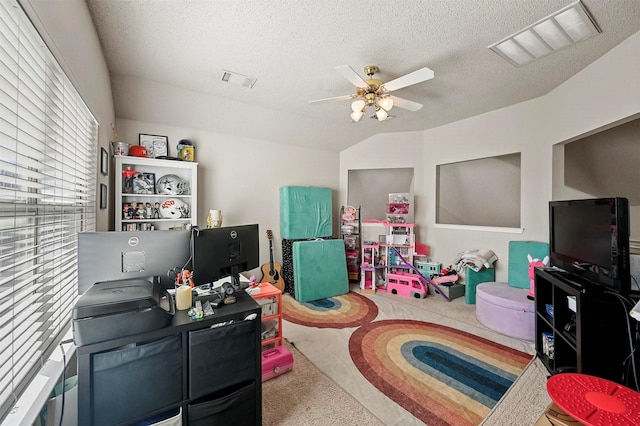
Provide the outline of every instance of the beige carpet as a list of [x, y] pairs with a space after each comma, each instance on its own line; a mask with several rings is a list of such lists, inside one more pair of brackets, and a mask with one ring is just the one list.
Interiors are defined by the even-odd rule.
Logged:
[[[293, 371], [263, 384], [263, 425], [390, 425], [423, 424], [383, 395], [361, 376], [355, 366], [345, 365], [337, 359], [348, 357], [348, 351], [344, 344], [354, 329], [346, 329], [338, 335], [319, 329], [313, 329], [286, 322], [284, 326], [284, 337], [300, 347], [314, 347], [327, 349], [307, 350], [308, 357], [293, 348], [295, 362]], [[421, 319], [447, 325], [458, 325], [461, 329], [528, 353], [534, 354], [533, 343], [511, 338], [494, 332], [481, 325], [475, 317], [475, 306], [466, 304], [463, 297], [449, 302], [438, 296], [431, 296], [426, 299], [411, 299], [379, 293], [367, 297], [384, 306], [384, 311], [396, 318], [406, 318], [405, 312], [420, 310]], [[547, 371], [538, 360], [534, 360], [525, 370], [501, 401], [486, 418], [482, 424], [486, 426], [515, 424], [532, 425], [544, 411], [550, 401], [545, 389]], [[365, 401], [368, 409], [357, 401]], [[351, 289], [358, 292], [357, 285]]]
[[378, 426], [384, 424], [364, 408], [361, 404], [325, 375], [294, 347], [285, 341], [286, 346], [292, 351], [294, 358], [294, 369], [280, 376], [263, 383], [263, 426], [323, 426], [336, 425], [353, 426], [357, 425], [366, 426]]

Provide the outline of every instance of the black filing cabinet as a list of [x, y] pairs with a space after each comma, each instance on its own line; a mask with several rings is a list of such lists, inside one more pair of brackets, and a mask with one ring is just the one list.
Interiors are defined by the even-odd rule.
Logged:
[[214, 315], [198, 320], [191, 320], [185, 311], [177, 311], [170, 326], [153, 331], [78, 347], [78, 425], [122, 425], [145, 421], [165, 413], [180, 411], [183, 425], [260, 425], [262, 420], [260, 337], [260, 308], [252, 298], [243, 291], [236, 293], [236, 303], [215, 309]]

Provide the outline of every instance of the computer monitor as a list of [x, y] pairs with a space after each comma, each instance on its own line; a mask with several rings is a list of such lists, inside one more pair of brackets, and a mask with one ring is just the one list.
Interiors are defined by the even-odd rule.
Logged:
[[191, 251], [194, 283], [198, 285], [209, 284], [226, 277], [231, 277], [231, 283], [236, 289], [240, 287], [239, 276], [240, 272], [251, 270], [259, 266], [259, 232], [257, 224], [204, 229], [192, 229]]
[[137, 278], [156, 278], [164, 288], [171, 288], [175, 286], [174, 278], [168, 276], [168, 271], [174, 268], [188, 268], [190, 259], [190, 230], [159, 230], [157, 231], [119, 232], [112, 231], [106, 232], [84, 232], [78, 234], [78, 294], [82, 294], [96, 282]]

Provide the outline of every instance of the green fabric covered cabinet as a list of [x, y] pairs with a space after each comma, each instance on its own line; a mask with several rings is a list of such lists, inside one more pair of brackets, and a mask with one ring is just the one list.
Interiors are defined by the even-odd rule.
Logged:
[[476, 304], [476, 288], [478, 284], [485, 282], [490, 282], [495, 281], [495, 268], [483, 268], [476, 272], [468, 266], [466, 269], [466, 288], [465, 295], [467, 304]]

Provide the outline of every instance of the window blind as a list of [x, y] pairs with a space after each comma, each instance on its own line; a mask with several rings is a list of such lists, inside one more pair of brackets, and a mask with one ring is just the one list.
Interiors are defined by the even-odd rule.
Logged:
[[96, 210], [96, 157], [98, 124], [16, 0], [2, 0], [0, 4], [0, 418], [4, 418], [16, 399], [56, 346], [70, 322], [72, 308], [77, 298], [77, 236], [78, 232], [95, 230]]

